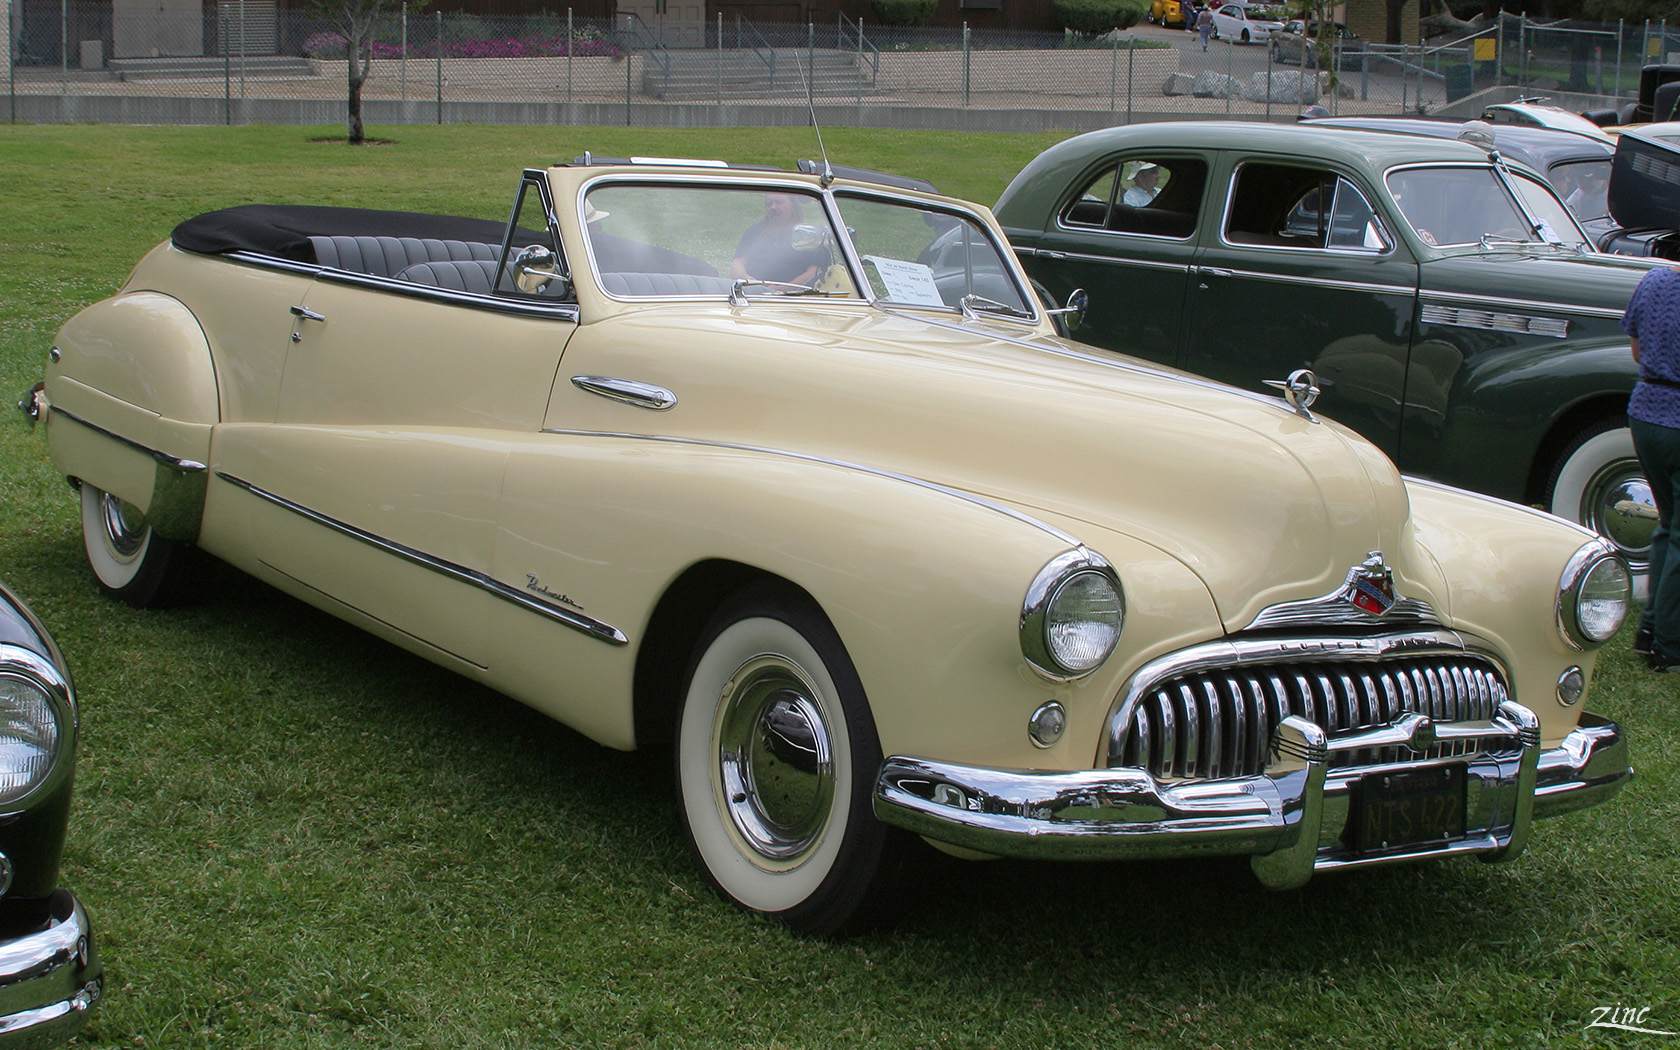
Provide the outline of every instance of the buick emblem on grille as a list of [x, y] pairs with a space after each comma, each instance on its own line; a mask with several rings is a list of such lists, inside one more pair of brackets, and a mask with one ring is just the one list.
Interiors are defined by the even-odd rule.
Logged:
[[1364, 563], [1350, 571], [1344, 590], [1347, 599], [1354, 607], [1371, 616], [1382, 616], [1392, 608], [1396, 600], [1393, 584], [1393, 572], [1386, 565], [1381, 551], [1372, 551]]

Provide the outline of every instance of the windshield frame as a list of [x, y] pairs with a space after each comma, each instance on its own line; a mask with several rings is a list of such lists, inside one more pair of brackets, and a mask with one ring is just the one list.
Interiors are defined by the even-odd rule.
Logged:
[[[812, 295], [799, 298], [802, 304], [860, 304], [891, 310], [927, 310], [964, 317], [961, 307], [897, 301], [878, 296], [863, 267], [863, 260], [844, 222], [842, 203], [845, 199], [869, 200], [922, 212], [943, 213], [965, 221], [983, 233], [1028, 312], [1026, 316], [980, 310], [971, 316], [1032, 327], [1045, 321], [1044, 308], [1011, 247], [979, 211], [955, 199], [922, 196], [871, 185], [846, 182], [824, 187], [798, 176], [777, 178], [775, 173], [756, 173], [724, 180], [710, 173], [605, 172], [578, 184], [571, 205], [582, 246], [581, 257], [587, 260], [595, 289], [612, 301], [631, 303], [674, 301], [715, 301], [729, 297], [708, 292], [665, 295], [626, 295], [608, 291], [602, 280], [602, 268], [586, 218], [588, 194], [606, 187], [688, 188], [763, 193], [791, 193], [807, 200], [817, 200], [840, 262], [846, 267], [855, 293], [843, 296]], [[752, 297], [753, 303], [769, 303], [775, 296]], [[813, 223], [818, 219], [812, 214], [806, 222]]]

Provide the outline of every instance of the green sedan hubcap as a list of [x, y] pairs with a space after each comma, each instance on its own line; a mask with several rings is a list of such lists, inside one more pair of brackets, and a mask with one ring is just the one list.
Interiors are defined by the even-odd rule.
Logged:
[[775, 871], [797, 867], [819, 839], [828, 820], [835, 787], [830, 730], [814, 687], [797, 668], [779, 656], [767, 655], [754, 658], [741, 667], [724, 687], [717, 728], [721, 802], [755, 863]]
[[1658, 524], [1656, 507], [1649, 484], [1637, 460], [1619, 460], [1606, 465], [1591, 477], [1582, 494], [1581, 521], [1607, 537], [1628, 560], [1635, 571], [1643, 571], [1648, 564], [1653, 534]]

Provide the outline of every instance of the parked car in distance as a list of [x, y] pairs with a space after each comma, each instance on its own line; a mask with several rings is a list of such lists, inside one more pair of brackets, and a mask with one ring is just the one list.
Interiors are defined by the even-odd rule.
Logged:
[[699, 870], [728, 899], [812, 934], [852, 930], [909, 894], [900, 863], [918, 836], [955, 854], [1065, 859], [1246, 855], [1264, 885], [1298, 887], [1315, 872], [1469, 854], [1504, 861], [1523, 851], [1534, 819], [1605, 801], [1631, 775], [1621, 730], [1584, 709], [1597, 656], [1629, 608], [1627, 565], [1600, 536], [1539, 513], [1400, 475], [1376, 447], [1317, 414], [1301, 376], [1280, 396], [1249, 393], [1061, 340], [991, 213], [912, 180], [801, 162], [797, 171], [583, 157], [519, 176], [508, 220], [290, 206], [234, 208], [190, 219], [144, 258], [119, 292], [68, 320], [52, 347], [41, 404], [52, 462], [79, 486], [85, 547], [95, 579], [116, 598], [143, 605], [192, 563], [175, 558], [190, 544], [398, 645], [530, 704], [610, 747], [672, 746], [680, 817]]
[[[1322, 22], [1292, 19], [1285, 22], [1268, 36], [1271, 58], [1274, 63], [1295, 66], [1304, 64], [1308, 68], [1316, 68], [1322, 61], [1317, 50]], [[1335, 36], [1331, 44], [1336, 69], [1358, 69], [1365, 60], [1365, 40], [1352, 31], [1342, 22], [1333, 23]]]
[[[1298, 368], [1311, 369], [1322, 391], [1320, 410], [1370, 438], [1408, 472], [1552, 511], [1607, 535], [1639, 568], [1648, 556], [1655, 509], [1626, 428], [1625, 403], [1638, 375], [1618, 319], [1649, 262], [1591, 252], [1590, 239], [1539, 173], [1464, 142], [1328, 127], [1207, 121], [1139, 124], [1075, 136], [1045, 151], [1012, 180], [994, 209], [1031, 274], [1054, 297], [1087, 288], [1091, 310], [1077, 336], [1100, 347], [1174, 365], [1255, 391]], [[1159, 191], [1147, 207], [1127, 207], [1122, 198], [1131, 170], [1156, 165]]]
[[1551, 128], [1602, 139], [1607, 142], [1614, 142], [1613, 137], [1604, 128], [1580, 114], [1555, 106], [1545, 104], [1545, 98], [1528, 98], [1506, 103], [1493, 104], [1484, 108], [1482, 119], [1492, 123]]
[[1614, 145], [1600, 137], [1533, 125], [1491, 124], [1484, 121], [1461, 122], [1448, 119], [1355, 116], [1323, 118], [1302, 122], [1316, 126], [1340, 127], [1464, 139], [1485, 131], [1500, 154], [1544, 173], [1558, 195], [1587, 232], [1595, 245], [1599, 245], [1618, 225], [1610, 213], [1609, 194]]
[[1261, 8], [1234, 0], [1227, 0], [1212, 11], [1213, 36], [1217, 39], [1243, 44], [1267, 41], [1273, 32], [1282, 28], [1283, 23], [1271, 17]]
[[1151, 0], [1146, 16], [1148, 22], [1170, 27], [1183, 28], [1188, 25], [1188, 15], [1192, 8], [1187, 0]]
[[16, 595], [0, 583], [0, 994], [0, 1048], [60, 1046], [79, 1030], [102, 996], [104, 976], [89, 916], [71, 891], [59, 885], [60, 865], [68, 825], [77, 747], [78, 706], [67, 665], [48, 631]]
[[1680, 261], [1680, 123], [1668, 122], [1624, 128], [1618, 136], [1612, 165], [1607, 206], [1615, 226], [1600, 235], [1599, 245], [1602, 250], [1629, 255], [1650, 257], [1671, 262]]

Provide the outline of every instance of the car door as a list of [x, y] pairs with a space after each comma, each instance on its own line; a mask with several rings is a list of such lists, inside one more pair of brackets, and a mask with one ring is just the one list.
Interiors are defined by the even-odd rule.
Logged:
[[314, 281], [297, 309], [274, 423], [245, 438], [244, 480], [259, 499], [252, 530], [266, 565], [372, 619], [475, 666], [486, 666], [489, 613], [496, 581], [490, 576], [509, 438], [540, 431], [561, 353], [578, 320], [575, 305], [515, 293], [466, 293], [327, 270]]
[[1363, 433], [1392, 456], [1397, 454], [1408, 380], [1418, 278], [1418, 264], [1373, 205], [1374, 196], [1349, 174], [1306, 161], [1235, 155], [1222, 217], [1209, 225], [1189, 280], [1186, 368], [1251, 390], [1268, 391], [1267, 381], [1283, 380], [1297, 369], [1312, 369], [1322, 393], [1314, 409]]
[[1084, 342], [1164, 363], [1178, 363], [1182, 342], [1185, 295], [1196, 250], [1196, 233], [1208, 196], [1209, 156], [1201, 153], [1177, 152], [1116, 154], [1087, 172], [1054, 215], [1036, 245], [1020, 252], [1029, 271], [1058, 306], [1074, 288], [1087, 289], [1091, 304], [1078, 336]]

